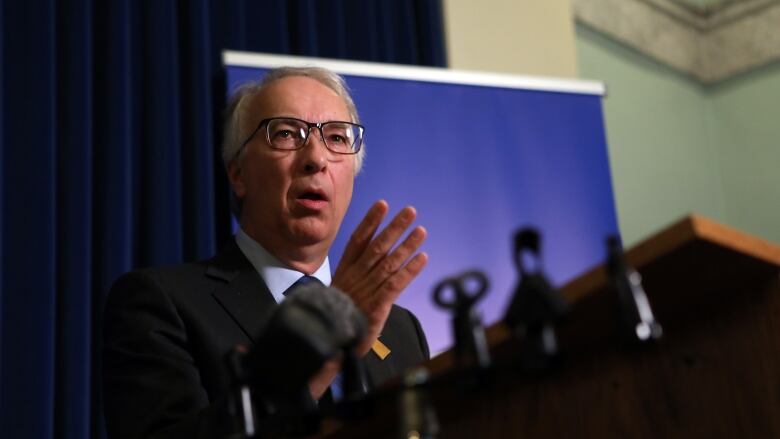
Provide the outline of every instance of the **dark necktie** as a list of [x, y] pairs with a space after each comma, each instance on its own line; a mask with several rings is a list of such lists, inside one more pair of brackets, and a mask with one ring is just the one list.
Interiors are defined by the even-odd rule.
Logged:
[[291, 285], [288, 289], [283, 292], [283, 295], [286, 296], [297, 288], [302, 287], [306, 285], [317, 285], [322, 286], [323, 284], [320, 280], [315, 277], [307, 275], [304, 275]]

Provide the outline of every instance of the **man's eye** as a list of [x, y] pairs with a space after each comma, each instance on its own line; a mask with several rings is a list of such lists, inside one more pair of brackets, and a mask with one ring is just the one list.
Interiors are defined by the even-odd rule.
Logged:
[[271, 135], [271, 141], [283, 141], [294, 140], [299, 138], [303, 135], [300, 132], [294, 129], [279, 128], [273, 131]]
[[347, 142], [346, 137], [339, 134], [333, 134], [329, 135], [328, 140], [333, 143], [344, 144]]

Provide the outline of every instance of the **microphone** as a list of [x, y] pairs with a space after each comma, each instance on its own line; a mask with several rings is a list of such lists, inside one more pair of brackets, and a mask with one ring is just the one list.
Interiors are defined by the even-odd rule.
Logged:
[[256, 339], [254, 348], [246, 355], [243, 364], [254, 386], [272, 394], [288, 391], [307, 382], [310, 377], [321, 368], [324, 363], [336, 355], [345, 347], [356, 343], [362, 336], [366, 326], [364, 317], [347, 295], [335, 288], [309, 284], [298, 287], [289, 293]]
[[309, 307], [319, 315], [328, 317], [332, 325], [330, 335], [334, 338], [335, 344], [342, 353], [342, 392], [344, 399], [354, 401], [364, 396], [368, 391], [367, 375], [364, 366], [355, 353], [355, 349], [365, 333], [367, 324], [362, 312], [358, 310], [351, 298], [335, 287], [326, 287], [315, 283], [301, 286], [288, 295], [283, 304], [292, 301], [291, 306]]
[[[240, 347], [229, 354], [227, 361], [237, 389], [234, 414], [241, 420], [238, 424], [246, 437], [252, 437], [257, 430], [287, 431], [291, 428], [298, 430], [303, 426], [297, 418], [309, 416], [316, 411], [316, 405], [309, 395], [308, 381], [327, 361], [346, 349], [356, 345], [364, 334], [366, 325], [364, 317], [347, 295], [335, 288], [312, 284], [308, 284], [295, 288], [279, 306], [256, 338], [254, 346], [247, 352], [245, 347]], [[247, 397], [247, 389], [251, 390], [252, 398]], [[258, 419], [251, 417], [254, 412]]]
[[281, 307], [305, 307], [325, 317], [332, 326], [332, 335], [341, 341], [341, 345], [346, 344], [362, 336], [365, 329], [366, 323], [362, 312], [358, 310], [353, 301], [347, 294], [336, 288], [324, 286], [317, 283], [310, 283], [295, 288], [282, 303]]

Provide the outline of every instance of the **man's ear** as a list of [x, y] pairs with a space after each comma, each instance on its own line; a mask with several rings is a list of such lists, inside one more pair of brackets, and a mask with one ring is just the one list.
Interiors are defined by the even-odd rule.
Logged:
[[243, 179], [242, 169], [238, 163], [237, 164], [238, 160], [234, 160], [227, 168], [227, 175], [233, 192], [238, 199], [243, 199], [246, 193], [246, 185]]

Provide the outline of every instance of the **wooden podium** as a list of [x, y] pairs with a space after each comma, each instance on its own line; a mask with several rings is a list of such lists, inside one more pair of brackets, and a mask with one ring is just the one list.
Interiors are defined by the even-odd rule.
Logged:
[[[442, 438], [587, 437], [665, 438], [670, 437], [780, 437], [780, 247], [698, 216], [690, 216], [627, 251], [627, 262], [641, 273], [645, 290], [658, 320], [665, 331], [659, 342], [628, 348], [615, 338], [618, 318], [613, 294], [607, 287], [604, 267], [595, 268], [567, 284], [562, 290], [572, 305], [571, 315], [557, 329], [562, 357], [559, 367], [540, 375], [523, 374], [517, 366], [518, 342], [501, 323], [488, 329], [488, 339], [496, 368], [492, 381], [472, 390], [464, 390], [450, 351], [438, 356], [425, 365], [432, 375], [426, 392], [436, 412]], [[339, 426], [327, 425], [325, 437], [398, 437], [399, 401], [400, 390], [391, 388], [379, 393], [370, 416], [362, 421]]]

